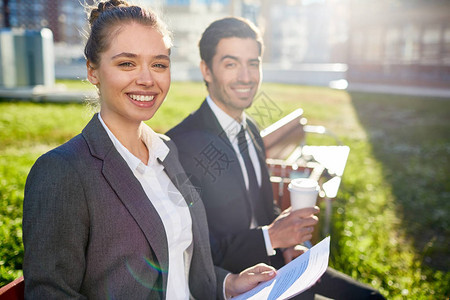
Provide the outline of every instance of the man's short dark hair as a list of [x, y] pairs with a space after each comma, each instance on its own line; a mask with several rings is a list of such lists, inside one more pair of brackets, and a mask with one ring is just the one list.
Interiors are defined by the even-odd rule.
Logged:
[[259, 54], [262, 55], [264, 45], [263, 44], [263, 40], [260, 31], [253, 23], [246, 19], [235, 17], [227, 17], [213, 22], [207, 27], [202, 36], [199, 43], [200, 55], [201, 58], [211, 70], [212, 57], [213, 58], [216, 52], [216, 48], [221, 39], [234, 37], [239, 38], [247, 38], [254, 39], [258, 44], [259, 50]]

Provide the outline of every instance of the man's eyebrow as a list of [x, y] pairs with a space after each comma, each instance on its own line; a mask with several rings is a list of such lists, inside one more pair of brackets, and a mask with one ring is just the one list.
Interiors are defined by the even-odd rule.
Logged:
[[[222, 61], [226, 59], [230, 59], [234, 60], [239, 61], [239, 58], [235, 56], [229, 55], [225, 55], [221, 58], [221, 62]], [[259, 57], [255, 58], [253, 58], [248, 60], [248, 61], [253, 62], [261, 62], [261, 58]]]
[[238, 60], [236, 61], [240, 60], [235, 56], [229, 55], [225, 55], [221, 58], [221, 62], [222, 61], [226, 59]]

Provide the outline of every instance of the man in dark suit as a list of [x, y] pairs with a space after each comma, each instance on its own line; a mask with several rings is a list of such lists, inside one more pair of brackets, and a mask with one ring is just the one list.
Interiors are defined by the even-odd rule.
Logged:
[[[239, 271], [258, 262], [268, 263], [278, 268], [305, 251], [295, 246], [310, 239], [313, 227], [317, 222], [318, 207], [308, 208], [295, 211], [286, 210], [280, 214], [273, 202], [271, 184], [265, 162], [264, 146], [257, 127], [246, 115], [244, 110], [250, 106], [260, 85], [261, 77], [261, 60], [263, 49], [263, 42], [258, 30], [247, 20], [236, 18], [227, 18], [213, 22], [205, 31], [199, 43], [201, 60], [200, 68], [209, 93], [199, 109], [167, 133], [175, 142], [179, 150], [179, 158], [192, 183], [198, 187], [206, 209], [214, 264], [234, 272]], [[375, 291], [330, 268], [318, 284], [303, 294], [302, 298], [312, 297], [316, 294], [339, 299], [367, 299], [374, 295], [379, 296]]]

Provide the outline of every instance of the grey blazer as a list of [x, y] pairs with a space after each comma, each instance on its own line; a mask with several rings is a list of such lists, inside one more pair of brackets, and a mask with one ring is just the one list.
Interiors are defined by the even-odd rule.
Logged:
[[[116, 150], [95, 114], [81, 134], [39, 158], [32, 168], [26, 182], [23, 213], [23, 224], [25, 297], [31, 299], [164, 299], [167, 282], [168, 254], [166, 234], [161, 219], [127, 164]], [[178, 155], [173, 143], [166, 136], [165, 141], [171, 150], [163, 163], [166, 172], [187, 201], [192, 218], [193, 250], [189, 279], [190, 292], [195, 299], [213, 299], [222, 297], [222, 283], [227, 272], [213, 267], [208, 240], [208, 231], [204, 208], [198, 194], [187, 178], [178, 160]]]

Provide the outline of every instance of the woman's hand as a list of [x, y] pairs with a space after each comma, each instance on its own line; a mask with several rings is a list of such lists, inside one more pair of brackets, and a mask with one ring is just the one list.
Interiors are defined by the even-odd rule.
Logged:
[[262, 263], [246, 269], [239, 274], [231, 274], [226, 278], [225, 285], [225, 292], [227, 299], [238, 295], [248, 291], [257, 286], [260, 282], [264, 282], [274, 278], [276, 274], [276, 270], [272, 267]]

